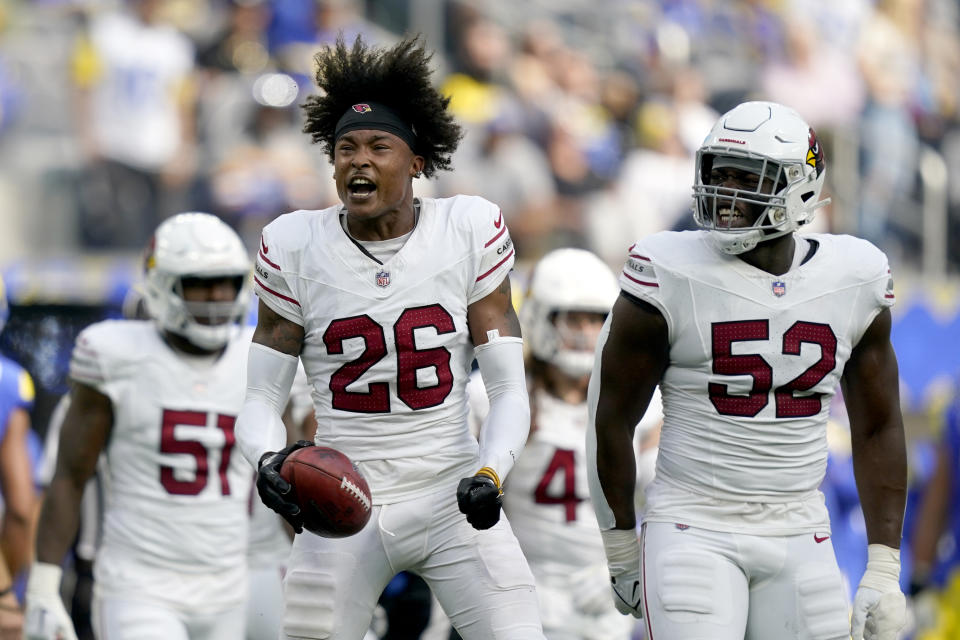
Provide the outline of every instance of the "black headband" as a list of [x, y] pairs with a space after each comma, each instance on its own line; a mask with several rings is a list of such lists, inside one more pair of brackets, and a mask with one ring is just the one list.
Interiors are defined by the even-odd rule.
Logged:
[[388, 107], [379, 103], [371, 102], [353, 104], [338, 121], [335, 127], [334, 137], [335, 141], [347, 132], [357, 130], [379, 130], [388, 132], [401, 138], [412, 150], [416, 151], [416, 136], [411, 125], [406, 122], [394, 111]]

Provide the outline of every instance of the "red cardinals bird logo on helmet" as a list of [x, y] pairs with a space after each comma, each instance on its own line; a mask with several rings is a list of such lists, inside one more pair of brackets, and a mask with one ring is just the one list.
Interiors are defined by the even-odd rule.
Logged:
[[358, 113], [363, 113], [372, 112], [372, 108], [368, 104], [364, 103], [360, 103], [352, 106], [353, 110]]
[[824, 158], [823, 151], [815, 132], [812, 128], [809, 128], [808, 135], [808, 143], [809, 147], [806, 157], [806, 163], [815, 169], [816, 175], [820, 175], [824, 168]]

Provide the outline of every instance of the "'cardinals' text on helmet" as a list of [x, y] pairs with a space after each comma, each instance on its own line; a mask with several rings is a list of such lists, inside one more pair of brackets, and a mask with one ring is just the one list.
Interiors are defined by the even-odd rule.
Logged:
[[[743, 103], [721, 116], [697, 151], [694, 190], [694, 218], [699, 227], [710, 230], [718, 246], [727, 253], [738, 254], [753, 249], [758, 243], [790, 233], [813, 219], [815, 211], [830, 200], [818, 200], [826, 176], [823, 151], [814, 131], [793, 109], [776, 103], [755, 101]], [[711, 171], [721, 166], [744, 170], [761, 177], [755, 189], [741, 189], [709, 184]], [[732, 214], [723, 224], [721, 211], [731, 212], [738, 201], [761, 207], [762, 212], [751, 226], [731, 228]]]
[[[156, 230], [146, 254], [144, 291], [148, 313], [162, 329], [181, 336], [196, 346], [208, 350], [216, 350], [225, 346], [236, 326], [246, 315], [251, 293], [250, 279], [251, 263], [240, 237], [226, 224], [212, 214], [191, 212], [178, 214], [163, 222]], [[237, 277], [238, 294], [232, 302], [187, 302], [183, 296], [183, 278], [211, 279], [224, 277]]]
[[591, 312], [606, 315], [612, 307], [619, 293], [619, 286], [613, 272], [593, 253], [581, 249], [565, 248], [548, 252], [534, 267], [526, 298], [519, 311], [524, 338], [528, 343], [534, 357], [554, 365], [574, 378], [589, 374], [592, 369], [596, 336], [589, 337], [565, 334], [564, 314], [573, 311]]

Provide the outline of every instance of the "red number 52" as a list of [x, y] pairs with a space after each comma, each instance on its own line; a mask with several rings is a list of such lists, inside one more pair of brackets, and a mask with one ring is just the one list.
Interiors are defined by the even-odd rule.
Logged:
[[[773, 380], [773, 368], [760, 354], [732, 354], [733, 342], [769, 340], [769, 320], [748, 320], [712, 324], [712, 338], [713, 372], [720, 375], [750, 375], [753, 380], [752, 390], [746, 395], [730, 395], [726, 384], [712, 382], [707, 385], [711, 402], [720, 414], [754, 418], [768, 403]], [[784, 334], [782, 340], [782, 354], [799, 356], [803, 342], [820, 346], [821, 355], [819, 360], [794, 379], [776, 388], [774, 394], [777, 418], [810, 417], [822, 410], [821, 392], [796, 397], [795, 392], [809, 391], [834, 369], [836, 362], [837, 339], [830, 326], [826, 324], [797, 321]]]

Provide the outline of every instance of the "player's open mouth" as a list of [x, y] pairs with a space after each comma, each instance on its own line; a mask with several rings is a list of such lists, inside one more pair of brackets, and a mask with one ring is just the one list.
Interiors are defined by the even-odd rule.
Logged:
[[349, 192], [352, 198], [359, 199], [365, 199], [371, 196], [377, 189], [376, 184], [367, 178], [363, 177], [356, 177], [351, 179], [347, 186]]
[[725, 207], [718, 210], [717, 214], [717, 224], [722, 227], [726, 227], [737, 226], [740, 221], [744, 219], [743, 214], [735, 208]]

